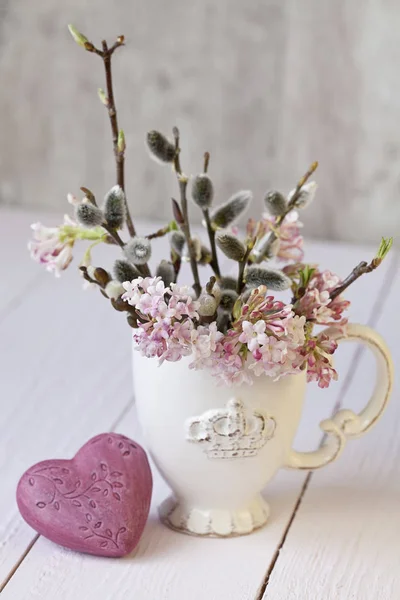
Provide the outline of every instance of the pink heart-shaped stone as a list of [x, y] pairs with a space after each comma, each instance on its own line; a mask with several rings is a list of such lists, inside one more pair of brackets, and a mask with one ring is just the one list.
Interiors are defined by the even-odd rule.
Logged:
[[152, 489], [152, 476], [145, 451], [137, 443], [122, 435], [109, 433], [98, 435], [87, 442], [71, 460], [47, 460], [30, 467], [20, 479], [17, 490], [17, 501], [20, 512], [26, 522], [42, 535], [55, 542], [71, 549], [101, 556], [117, 557], [127, 555], [135, 548], [142, 534], [149, 512]]

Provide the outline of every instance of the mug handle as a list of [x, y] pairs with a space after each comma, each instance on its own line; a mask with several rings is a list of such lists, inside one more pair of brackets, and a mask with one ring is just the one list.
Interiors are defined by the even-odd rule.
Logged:
[[298, 452], [291, 449], [286, 465], [290, 468], [309, 470], [318, 469], [334, 461], [341, 453], [348, 439], [356, 438], [369, 431], [381, 416], [387, 405], [391, 393], [393, 381], [393, 364], [389, 349], [381, 336], [368, 326], [357, 324], [348, 324], [345, 333], [334, 327], [327, 328], [326, 333], [338, 342], [345, 341], [357, 341], [367, 346], [374, 354], [377, 366], [376, 384], [371, 398], [366, 406], [359, 414], [355, 414], [352, 410], [346, 409], [339, 410], [334, 416], [321, 422], [320, 426], [326, 435], [322, 444], [317, 450], [309, 452]]

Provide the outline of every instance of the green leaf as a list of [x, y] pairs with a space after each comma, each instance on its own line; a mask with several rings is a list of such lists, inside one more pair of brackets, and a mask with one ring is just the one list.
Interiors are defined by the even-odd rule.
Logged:
[[310, 266], [311, 265], [305, 265], [303, 269], [299, 272], [300, 278], [300, 286], [306, 288], [308, 285], [315, 271], [315, 268]]
[[390, 250], [393, 244], [393, 237], [387, 238], [382, 237], [382, 239], [377, 253], [376, 258], [383, 260], [386, 256]]

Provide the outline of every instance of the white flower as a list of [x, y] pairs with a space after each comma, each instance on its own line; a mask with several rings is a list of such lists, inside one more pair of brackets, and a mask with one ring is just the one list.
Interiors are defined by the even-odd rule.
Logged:
[[[67, 268], [73, 257], [72, 253], [73, 243], [67, 236], [63, 236], [62, 231], [63, 226], [50, 228], [44, 226], [40, 223], [36, 223], [31, 226], [33, 233], [33, 240], [29, 242], [28, 247], [32, 258], [41, 264], [45, 264], [47, 270], [54, 273], [56, 277], [60, 276], [61, 272]], [[71, 219], [68, 215], [64, 215], [64, 226], [78, 228], [77, 223]]]
[[260, 319], [257, 323], [253, 324], [248, 321], [243, 321], [242, 326], [243, 331], [239, 338], [239, 341], [246, 344], [251, 353], [256, 350], [262, 345], [266, 344], [268, 340], [268, 336], [265, 334], [266, 326], [266, 322]]

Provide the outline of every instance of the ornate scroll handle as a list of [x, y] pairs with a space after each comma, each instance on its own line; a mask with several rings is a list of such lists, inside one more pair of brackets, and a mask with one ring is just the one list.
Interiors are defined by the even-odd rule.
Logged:
[[322, 467], [334, 461], [341, 453], [348, 439], [356, 438], [370, 430], [384, 412], [391, 393], [393, 381], [393, 362], [388, 348], [382, 337], [369, 327], [357, 324], [349, 324], [345, 335], [333, 327], [327, 328], [326, 333], [338, 341], [358, 341], [370, 348], [376, 358], [377, 370], [375, 388], [367, 406], [357, 415], [351, 410], [345, 409], [337, 412], [332, 418], [324, 420], [320, 424], [321, 429], [327, 434], [323, 443], [316, 451], [308, 452], [297, 452], [291, 449], [286, 466], [292, 468], [309, 470]]

